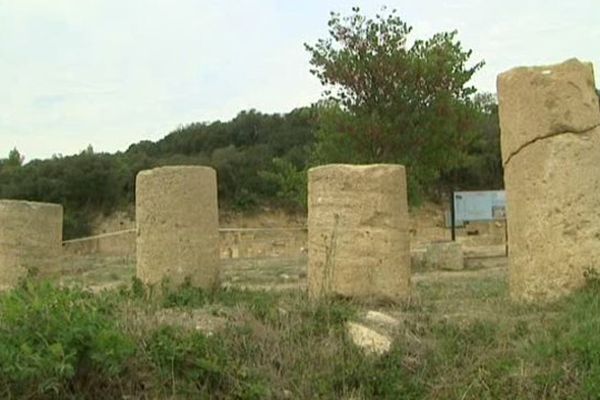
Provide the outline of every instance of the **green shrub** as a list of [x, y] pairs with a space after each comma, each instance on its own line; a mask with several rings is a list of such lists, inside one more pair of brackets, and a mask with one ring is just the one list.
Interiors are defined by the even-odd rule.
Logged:
[[[136, 278], [129, 288], [95, 294], [75, 288], [58, 289], [48, 284], [26, 283], [12, 292], [0, 294], [0, 398], [205, 398], [228, 399], [310, 398], [445, 399], [515, 398], [580, 399], [598, 398], [600, 377], [600, 289], [593, 276], [588, 276], [588, 286], [555, 303], [539, 305], [513, 305], [502, 301], [507, 313], [497, 318], [490, 314], [482, 318], [460, 314], [459, 319], [444, 311], [444, 315], [434, 314], [423, 304], [411, 302], [391, 308], [404, 319], [399, 326], [387, 332], [393, 340], [391, 351], [380, 356], [366, 354], [351, 341], [345, 328], [347, 321], [360, 319], [357, 305], [347, 300], [333, 299], [311, 302], [304, 293], [255, 291], [232, 288], [208, 291], [192, 287], [188, 282], [178, 288], [163, 287], [157, 298]], [[473, 299], [488, 299], [480, 282], [472, 286], [458, 288]], [[154, 315], [161, 307], [179, 308], [165, 313], [175, 317], [163, 320]], [[217, 324], [201, 325], [205, 317], [219, 319]]]
[[73, 211], [66, 209], [64, 214], [63, 225], [63, 236], [65, 240], [66, 240], [90, 236], [92, 231], [91, 222], [91, 217], [86, 213], [82, 211]]
[[217, 337], [209, 337], [199, 332], [187, 332], [182, 329], [167, 326], [157, 329], [147, 340], [146, 350], [152, 363], [159, 371], [162, 387], [169, 388], [172, 393], [177, 394], [197, 395], [201, 394], [208, 395], [212, 398], [224, 398], [261, 399], [268, 395], [268, 388], [255, 376], [248, 370], [238, 363], [234, 357], [228, 351], [222, 340]]
[[126, 367], [129, 357], [133, 355], [135, 348], [132, 342], [119, 330], [112, 313], [113, 307], [107, 300], [78, 289], [58, 289], [46, 283], [37, 284], [27, 283], [11, 292], [0, 295], [0, 398], [50, 396], [63, 397], [67, 394], [87, 386], [93, 381], [94, 386], [109, 385], [112, 379], [122, 372]]
[[227, 307], [232, 307], [243, 303], [255, 317], [260, 320], [265, 320], [269, 319], [273, 320], [277, 318], [277, 302], [279, 298], [277, 294], [260, 291], [232, 288], [227, 288], [219, 290], [208, 290], [192, 286], [188, 278], [183, 284], [177, 287], [171, 287], [167, 282], [163, 282], [162, 288], [162, 306], [166, 308], [200, 308], [212, 304], [220, 304]]
[[183, 284], [173, 288], [167, 280], [163, 281], [161, 286], [163, 307], [167, 308], [180, 307], [188, 307], [199, 308], [209, 303], [209, 292], [201, 288], [192, 286], [190, 279], [186, 279]]

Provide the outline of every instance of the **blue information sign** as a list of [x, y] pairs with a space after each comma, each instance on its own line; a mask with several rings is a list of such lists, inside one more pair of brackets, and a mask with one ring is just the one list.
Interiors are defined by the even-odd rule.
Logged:
[[453, 200], [454, 204], [455, 226], [461, 226], [466, 222], [501, 220], [506, 219], [506, 198], [505, 191], [462, 191], [458, 192], [454, 192], [454, 196]]

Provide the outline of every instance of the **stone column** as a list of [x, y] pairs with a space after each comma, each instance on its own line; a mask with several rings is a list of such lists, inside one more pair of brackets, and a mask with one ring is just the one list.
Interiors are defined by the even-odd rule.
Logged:
[[502, 154], [507, 201], [510, 294], [513, 299], [524, 301], [543, 301], [557, 298], [585, 284], [584, 272], [587, 268], [600, 266], [600, 108], [595, 89], [592, 65], [573, 59], [557, 65], [528, 68], [516, 68], [499, 75], [497, 83], [498, 88]]
[[11, 200], [0, 200], [0, 289], [13, 287], [31, 271], [38, 269], [42, 270], [56, 266], [62, 250], [63, 209], [61, 205], [45, 203]]
[[219, 246], [217, 189], [216, 172], [213, 168], [198, 166], [179, 166], [158, 168], [140, 172], [136, 179], [137, 275], [144, 284], [152, 285], [157, 284], [166, 279], [173, 285], [182, 284], [187, 277], [193, 286], [205, 288], [214, 288], [219, 283]]
[[309, 297], [316, 298], [326, 295], [337, 295], [347, 297], [399, 300], [408, 297], [410, 290], [410, 263], [409, 226], [405, 169], [399, 165], [369, 165], [361, 166], [334, 164], [310, 169], [308, 173], [308, 245], [309, 249], [308, 280]]

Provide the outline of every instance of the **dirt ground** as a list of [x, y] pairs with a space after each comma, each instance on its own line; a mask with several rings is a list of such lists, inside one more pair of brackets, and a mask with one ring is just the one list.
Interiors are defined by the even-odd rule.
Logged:
[[[231, 286], [259, 290], [304, 290], [306, 286], [306, 274], [307, 258], [303, 256], [294, 258], [234, 259], [222, 260], [221, 280], [224, 287]], [[79, 284], [96, 291], [117, 287], [130, 283], [135, 274], [135, 259], [120, 257], [72, 256], [64, 258], [59, 269], [52, 271], [40, 272], [40, 277], [50, 279], [64, 285]], [[476, 251], [472, 250], [466, 255], [464, 271], [451, 271], [429, 270], [414, 271], [412, 280], [416, 295], [420, 295], [421, 287], [430, 283], [436, 285], [440, 282], [457, 282], [464, 281], [467, 285], [469, 281], [493, 278], [503, 285], [506, 273], [507, 259], [502, 254], [502, 248], [494, 247], [484, 247]]]
[[[460, 271], [423, 270], [417, 265], [413, 267], [411, 303], [419, 305], [411, 310], [411, 306], [389, 307], [383, 306], [378, 309], [409, 324], [419, 323], [423, 318], [436, 319], [464, 319], [489, 318], [496, 319], [506, 317], [507, 291], [507, 262], [503, 240], [503, 226], [488, 224], [484, 226], [473, 226], [458, 232], [458, 240], [463, 246], [465, 257], [465, 269]], [[223, 287], [234, 287], [252, 290], [283, 291], [306, 291], [307, 255], [292, 258], [264, 258], [222, 259], [221, 280]], [[52, 271], [42, 271], [41, 277], [50, 279], [64, 285], [81, 285], [95, 291], [114, 289], [124, 285], [130, 285], [135, 274], [135, 257], [106, 257], [91, 255], [65, 257], [60, 268]], [[424, 251], [430, 241], [451, 239], [449, 231], [445, 226], [443, 207], [430, 204], [411, 211], [411, 247], [415, 252]], [[239, 227], [298, 227], [304, 224], [303, 216], [291, 216], [275, 212], [265, 212], [253, 216], [230, 214], [220, 216], [222, 226]], [[198, 315], [159, 315], [157, 319], [169, 321], [174, 318], [210, 331], [219, 323], [210, 312], [204, 310]], [[124, 213], [102, 221], [97, 230], [99, 233], [132, 226], [131, 216]]]
[[[507, 279], [507, 258], [502, 256], [489, 257], [496, 249], [483, 248], [478, 252], [471, 252], [465, 261], [465, 269], [461, 271], [423, 270], [413, 272], [411, 299], [404, 304], [365, 304], [360, 306], [365, 317], [369, 310], [382, 312], [396, 319], [407, 331], [438, 321], [442, 322], [451, 320], [462, 325], [477, 321], [486, 320], [496, 323], [509, 324], [517, 322], [522, 318], [531, 319], [530, 313], [515, 316], [510, 313]], [[222, 260], [221, 280], [223, 288], [230, 287], [255, 291], [284, 291], [290, 294], [306, 292], [307, 282], [306, 276], [307, 256], [294, 258], [238, 259]], [[41, 277], [57, 282], [61, 285], [80, 285], [96, 292], [130, 286], [135, 275], [135, 260], [130, 258], [114, 257], [79, 256], [64, 258], [61, 269], [45, 273]], [[202, 308], [191, 312], [183, 310], [167, 310], [151, 316], [133, 313], [128, 319], [143, 324], [163, 323], [191, 327], [211, 335], [227, 322], [215, 310]], [[365, 320], [364, 324], [382, 332], [379, 326]]]

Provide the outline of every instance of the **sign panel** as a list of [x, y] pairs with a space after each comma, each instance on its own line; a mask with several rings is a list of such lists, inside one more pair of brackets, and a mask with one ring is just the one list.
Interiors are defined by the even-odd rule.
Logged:
[[454, 196], [455, 222], [456, 226], [461, 226], [466, 222], [482, 221], [503, 220], [506, 218], [506, 198], [505, 191], [463, 191], [459, 192], [454, 192]]

